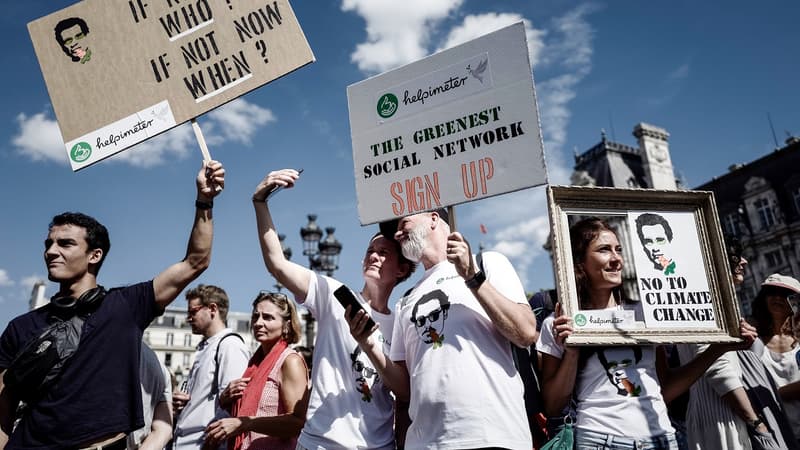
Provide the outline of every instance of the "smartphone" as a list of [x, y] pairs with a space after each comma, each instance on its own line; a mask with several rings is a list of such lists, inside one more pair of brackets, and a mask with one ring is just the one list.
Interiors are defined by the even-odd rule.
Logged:
[[[334, 295], [342, 306], [346, 309], [349, 305], [351, 308], [350, 318], [353, 318], [359, 310], [364, 310], [363, 306], [357, 299], [351, 290], [346, 285], [342, 285], [334, 291]], [[367, 314], [368, 319], [367, 324], [367, 329], [372, 329], [375, 325], [374, 320]]]
[[[267, 194], [266, 200], [269, 200], [271, 197], [284, 188], [284, 186], [278, 186], [275, 188]], [[298, 170], [298, 174], [302, 174], [304, 170], [305, 169], [301, 168]]]

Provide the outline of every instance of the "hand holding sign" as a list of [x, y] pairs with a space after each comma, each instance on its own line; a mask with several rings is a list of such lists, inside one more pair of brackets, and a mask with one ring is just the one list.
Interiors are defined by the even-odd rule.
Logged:
[[196, 182], [198, 194], [198, 201], [204, 201], [208, 202], [218, 195], [224, 188], [224, 180], [225, 170], [220, 162], [214, 160], [204, 161], [202, 168], [198, 174]]

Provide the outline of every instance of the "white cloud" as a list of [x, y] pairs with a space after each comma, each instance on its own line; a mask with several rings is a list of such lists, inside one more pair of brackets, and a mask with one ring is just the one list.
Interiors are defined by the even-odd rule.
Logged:
[[22, 113], [17, 115], [16, 120], [19, 126], [19, 131], [12, 139], [12, 143], [19, 153], [35, 161], [49, 161], [61, 163], [67, 165], [68, 161], [58, 125], [56, 121], [49, 118], [46, 113], [42, 112], [30, 116]]
[[[259, 128], [277, 120], [272, 111], [240, 98], [213, 110], [201, 124], [207, 143], [211, 145], [221, 145], [227, 142], [238, 142], [250, 146], [253, 136]], [[12, 138], [12, 144], [17, 148], [17, 152], [28, 157], [34, 161], [49, 161], [69, 165], [57, 122], [51, 118], [49, 113], [41, 112], [29, 117], [21, 112], [16, 119], [19, 125], [18, 133]], [[184, 124], [113, 156], [108, 160], [144, 168], [156, 166], [173, 159], [183, 159], [199, 147], [190, 124]]]
[[463, 0], [342, 0], [342, 11], [354, 11], [366, 21], [367, 41], [359, 44], [351, 55], [351, 59], [361, 71], [375, 73], [385, 71], [416, 60], [428, 55], [428, 45], [432, 29], [461, 5]]
[[10, 278], [6, 270], [2, 269], [0, 269], [0, 287], [6, 287], [14, 285], [14, 281], [10, 279]]
[[593, 52], [592, 40], [594, 32], [591, 26], [586, 20], [586, 16], [595, 11], [596, 7], [588, 3], [575, 8], [562, 16], [554, 19], [548, 33], [553, 39], [548, 40], [541, 54], [541, 62], [546, 65], [572, 69], [582, 72], [590, 66]]
[[277, 120], [272, 111], [255, 104], [248, 102], [242, 98], [239, 98], [212, 111], [209, 115], [209, 119], [214, 126], [214, 130], [222, 135], [223, 142], [227, 140], [244, 144], [251, 145], [252, 137], [259, 128]]
[[542, 30], [535, 29], [529, 20], [518, 14], [510, 13], [492, 13], [465, 16], [461, 25], [455, 27], [450, 30], [444, 42], [437, 50], [438, 51], [452, 47], [476, 38], [488, 33], [520, 21], [524, 22], [529, 53], [530, 60], [532, 64], [536, 64], [538, 60], [544, 44], [542, 40], [546, 32]]

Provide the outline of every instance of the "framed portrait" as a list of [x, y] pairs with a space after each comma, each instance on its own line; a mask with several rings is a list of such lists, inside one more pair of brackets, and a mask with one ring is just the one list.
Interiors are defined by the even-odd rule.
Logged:
[[559, 300], [563, 313], [573, 318], [574, 333], [565, 341], [569, 345], [610, 345], [739, 342], [739, 312], [713, 194], [705, 191], [671, 191], [568, 186], [549, 186], [548, 205], [550, 217], [553, 261]]

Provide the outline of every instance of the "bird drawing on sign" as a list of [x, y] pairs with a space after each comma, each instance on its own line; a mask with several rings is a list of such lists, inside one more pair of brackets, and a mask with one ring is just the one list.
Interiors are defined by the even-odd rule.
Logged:
[[473, 77], [479, 80], [482, 85], [483, 81], [483, 74], [487, 68], [488, 62], [488, 57], [479, 63], [475, 69], [472, 69], [470, 64], [466, 68], [467, 72]]
[[152, 110], [151, 109], [150, 114], [152, 117], [160, 122], [166, 121], [168, 119], [169, 115], [169, 107], [165, 105], [161, 108], [157, 110]]

